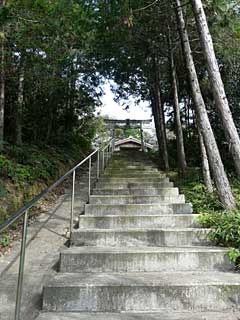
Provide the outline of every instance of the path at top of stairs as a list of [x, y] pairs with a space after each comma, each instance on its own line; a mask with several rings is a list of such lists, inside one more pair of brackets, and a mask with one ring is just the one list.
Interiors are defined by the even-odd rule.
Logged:
[[240, 319], [240, 275], [236, 273], [227, 256], [227, 249], [212, 246], [207, 237], [209, 230], [200, 228], [196, 220], [197, 215], [193, 213], [191, 204], [186, 203], [184, 195], [179, 194], [178, 188], [174, 187], [164, 172], [160, 172], [144, 153], [134, 151], [115, 153], [107, 168], [96, 184], [88, 203], [85, 207], [85, 214], [79, 216], [79, 224], [72, 236], [73, 246], [60, 252], [59, 272], [43, 289], [43, 311], [38, 320], [143, 320], [185, 320], [210, 320], [217, 319], [235, 320]]

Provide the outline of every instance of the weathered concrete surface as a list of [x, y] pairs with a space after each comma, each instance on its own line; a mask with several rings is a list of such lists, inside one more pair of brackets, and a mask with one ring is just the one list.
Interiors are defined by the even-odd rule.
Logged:
[[141, 187], [143, 188], [138, 188], [112, 189], [94, 189], [92, 193], [94, 195], [139, 195], [137, 196], [144, 195], [152, 196], [155, 195], [176, 196], [180, 194], [178, 188], [151, 188]]
[[149, 247], [120, 247], [116, 248], [108, 247], [74, 247], [61, 250], [60, 269], [61, 272], [79, 273], [82, 272], [135, 272], [192, 271], [220, 271], [233, 270], [233, 265], [231, 264], [227, 255], [228, 249], [217, 248], [193, 247], [189, 248]]
[[100, 181], [96, 183], [96, 186], [99, 190], [99, 188], [104, 189], [108, 189], [110, 188], [114, 190], [119, 189], [134, 188], [138, 188], [144, 185], [147, 189], [149, 187], [152, 188], [169, 188], [173, 187], [173, 183], [171, 182], [150, 182], [147, 180], [144, 184], [139, 182], [132, 183], [130, 182], [121, 182], [111, 183], [101, 182], [101, 180], [98, 180]]
[[154, 177], [162, 179], [166, 178], [166, 176], [161, 174], [158, 172], [145, 171], [134, 173], [136, 172], [128, 172], [130, 171], [122, 173], [120, 172], [112, 174], [111, 172], [102, 174], [102, 178], [107, 179], [112, 179], [114, 176], [114, 180], [116, 178], [122, 179], [137, 178], [141, 177], [142, 178], [149, 179], [147, 178], [152, 179], [154, 175]]
[[145, 215], [178, 214], [192, 214], [192, 205], [187, 203], [188, 204], [139, 204], [117, 205], [103, 205], [85, 204], [85, 214], [88, 215], [119, 215], [120, 212], [122, 216], [123, 215], [141, 215], [145, 214]]
[[[154, 176], [149, 183], [148, 169], [145, 175], [140, 176], [134, 174], [132, 170], [139, 170], [141, 166], [147, 166], [150, 172], [151, 162], [145, 159], [145, 154], [135, 153], [133, 159], [128, 159], [128, 154], [124, 152], [123, 156], [117, 154], [112, 163], [108, 178], [102, 177], [97, 185], [97, 189], [104, 190], [102, 194], [96, 194], [91, 200], [98, 201], [104, 199], [105, 204], [86, 204], [85, 209], [85, 216], [80, 216], [80, 228], [73, 233], [72, 239], [78, 246], [61, 250], [60, 272], [54, 275], [54, 269], [51, 273], [51, 280], [45, 285], [43, 295], [43, 307], [46, 312], [77, 312], [68, 314], [50, 313], [42, 314], [38, 320], [51, 320], [88, 319], [115, 320], [152, 319], [181, 320], [185, 319], [210, 320], [224, 318], [229, 320], [235, 319], [240, 310], [240, 275], [231, 271], [233, 267], [226, 255], [227, 249], [202, 246], [210, 243], [207, 239], [208, 229], [198, 229], [190, 204], [176, 203], [178, 194], [166, 194], [161, 189], [160, 194], [129, 193], [125, 194], [118, 194], [119, 190], [128, 189], [149, 189], [171, 187], [170, 182], [160, 182]], [[174, 198], [173, 204], [164, 203], [164, 197]], [[121, 169], [127, 166], [129, 175], [123, 170], [116, 172], [117, 167]], [[160, 204], [153, 204], [154, 199], [160, 199]], [[149, 204], [143, 203], [146, 198], [151, 199]], [[125, 204], [117, 204], [121, 199]], [[111, 315], [107, 312], [117, 312]], [[112, 190], [108, 195], [107, 189]]]
[[171, 229], [149, 229], [144, 229], [88, 229], [84, 229], [74, 231], [72, 235], [72, 241], [74, 245], [97, 246], [167, 246], [185, 246], [208, 245], [210, 242], [207, 237], [208, 232], [209, 234], [209, 229], [186, 228], [178, 229], [175, 228]]
[[184, 195], [171, 196], [161, 195], [158, 196], [134, 195], [92, 195], [91, 194], [89, 203], [92, 204], [109, 204], [107, 205], [116, 204], [147, 204], [162, 203], [160, 204], [169, 203], [185, 203], [185, 199]]
[[140, 183], [138, 184], [144, 183], [147, 178], [148, 181], [149, 182], [155, 183], [164, 182], [169, 182], [169, 178], [165, 177], [157, 176], [145, 177], [143, 176], [131, 178], [132, 177], [123, 177], [121, 178], [112, 176], [106, 177], [103, 176], [101, 179], [101, 183], [115, 184], [124, 183]]
[[131, 273], [73, 273], [59, 274], [44, 287], [43, 304], [44, 311], [83, 311], [110, 312], [133, 311], [138, 312], [142, 311], [147, 312], [166, 310], [191, 311], [225, 311], [240, 310], [240, 279], [239, 274], [215, 272], [167, 272], [153, 273], [149, 272]]
[[108, 175], [109, 174], [113, 175], [117, 174], [117, 175], [121, 174], [125, 175], [127, 173], [135, 173], [139, 174], [146, 173], [146, 174], [150, 173], [155, 174], [155, 173], [163, 175], [163, 176], [166, 175], [164, 172], [160, 172], [157, 168], [148, 166], [133, 166], [131, 167], [127, 166], [129, 167], [119, 168], [115, 168], [107, 167], [104, 173], [104, 175]]
[[81, 215], [79, 219], [79, 228], [82, 229], [94, 228], [101, 229], [111, 229], [140, 228], [180, 228], [195, 227], [199, 226], [196, 220], [198, 215], [189, 215], [185, 214], [183, 215], [137, 215], [139, 216], [133, 215], [134, 216], [126, 215], [113, 215], [97, 216], [93, 216]]
[[[21, 320], [32, 320], [38, 315], [42, 307], [42, 288], [55, 273], [58, 267], [60, 249], [67, 242], [66, 233], [69, 227], [70, 205], [70, 199], [69, 190], [66, 190], [66, 194], [60, 197], [54, 206], [49, 212], [45, 212], [38, 216], [36, 221], [28, 229], [28, 243], [26, 255], [24, 282], [24, 289], [22, 303], [22, 309]], [[16, 242], [10, 254], [0, 257], [0, 320], [10, 320], [14, 319], [14, 314], [16, 287], [17, 282], [18, 266], [20, 246], [21, 241]], [[77, 198], [75, 209], [76, 219], [80, 211], [82, 211], [87, 200], [87, 193], [86, 184], [81, 181], [76, 183], [77, 191], [81, 190], [80, 194]]]
[[56, 313], [58, 314], [50, 313], [42, 314], [37, 320], [224, 320], [240, 320], [240, 312], [233, 313], [219, 312], [206, 312], [198, 313], [200, 312], [195, 313], [191, 312], [174, 312], [170, 313], [166, 312], [162, 312], [160, 313], [156, 312], [156, 313], [123, 313], [82, 313], [78, 314], [74, 313]]

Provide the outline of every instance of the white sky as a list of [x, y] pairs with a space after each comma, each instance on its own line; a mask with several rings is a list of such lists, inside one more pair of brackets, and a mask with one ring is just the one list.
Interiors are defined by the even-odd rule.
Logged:
[[118, 119], [136, 119], [140, 120], [151, 119], [152, 117], [152, 113], [148, 103], [144, 101], [137, 105], [135, 105], [134, 100], [131, 96], [128, 102], [129, 108], [128, 110], [124, 110], [124, 106], [122, 106], [114, 101], [114, 95], [112, 91], [111, 90], [111, 85], [108, 81], [103, 86], [102, 88], [105, 94], [101, 97], [101, 99], [103, 106], [98, 108], [96, 112], [99, 112], [101, 116], [106, 116], [106, 114], [109, 118]]

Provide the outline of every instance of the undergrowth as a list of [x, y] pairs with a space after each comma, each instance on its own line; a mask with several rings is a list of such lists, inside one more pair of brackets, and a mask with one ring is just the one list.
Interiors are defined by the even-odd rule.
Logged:
[[[5, 143], [3, 151], [0, 154], [0, 224], [8, 218], [8, 216], [25, 204], [64, 173], [88, 154], [90, 150], [91, 142], [83, 137], [81, 137], [76, 140], [64, 141], [56, 147], [44, 145], [24, 145], [20, 147]], [[2, 245], [8, 244], [8, 238], [4, 236]]]
[[[200, 169], [196, 168], [190, 168], [187, 177], [180, 177], [176, 171], [169, 172], [169, 175], [176, 185], [185, 196], [187, 202], [191, 202], [193, 206], [193, 212], [199, 214], [198, 223], [205, 228], [211, 228], [209, 235], [209, 239], [215, 244], [220, 246], [229, 247], [229, 251], [228, 254], [230, 259], [236, 266], [239, 271], [240, 269], [240, 210], [236, 210], [232, 212], [225, 211], [219, 199], [215, 190], [213, 193], [208, 193], [204, 185]], [[231, 184], [237, 203], [238, 209], [240, 206], [240, 182], [232, 177]]]

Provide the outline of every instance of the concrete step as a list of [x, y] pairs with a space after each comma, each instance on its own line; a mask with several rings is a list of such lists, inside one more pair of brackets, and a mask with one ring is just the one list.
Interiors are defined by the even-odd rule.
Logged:
[[145, 247], [134, 248], [128, 247], [120, 248], [104, 247], [93, 248], [95, 247], [72, 247], [61, 251], [60, 266], [60, 272], [76, 273], [87, 272], [148, 272], [193, 271], [228, 271], [233, 270], [234, 266], [230, 262], [227, 253], [230, 249], [200, 247], [182, 248], [167, 248], [161, 247], [157, 248]]
[[224, 320], [240, 320], [240, 312], [180, 312], [172, 311], [171, 313], [162, 311], [163, 312], [147, 313], [93, 313], [95, 312], [89, 313], [56, 313], [58, 314], [50, 313], [42, 313], [36, 320]]
[[105, 205], [85, 204], [85, 215], [96, 215], [100, 216], [109, 215], [146, 215], [179, 214], [192, 214], [192, 208], [191, 204], [185, 203], [181, 203], [179, 204], [136, 204], [114, 205]]
[[142, 172], [128, 172], [112, 173], [104, 172], [104, 174], [100, 177], [103, 178], [144, 178], [154, 178], [159, 177], [157, 178], [162, 178], [167, 177], [158, 171], [154, 172], [148, 172], [150, 171], [144, 172], [144, 171]]
[[160, 171], [159, 170], [157, 167], [151, 166], [131, 166], [131, 165], [126, 167], [120, 168], [122, 167], [117, 168], [113, 167], [112, 168], [110, 164], [106, 169], [105, 172], [108, 173], [116, 173], [133, 172], [159, 172], [164, 173]]
[[99, 182], [104, 183], [114, 184], [114, 183], [118, 184], [123, 183], [138, 183], [143, 185], [146, 182], [158, 183], [163, 182], [169, 182], [169, 178], [167, 177], [157, 177], [159, 176], [151, 177], [143, 177], [145, 176], [139, 177], [133, 177], [135, 178], [127, 177], [120, 178], [116, 177], [107, 177], [101, 176]]
[[56, 275], [44, 289], [43, 294], [43, 308], [45, 311], [74, 312], [84, 312], [88, 311], [105, 312], [117, 312], [126, 311], [145, 312], [170, 311], [174, 310], [183, 311], [218, 311], [233, 311], [240, 310], [240, 278], [238, 273], [206, 272], [162, 272], [146, 273], [142, 272], [140, 273], [69, 273]]
[[[107, 166], [106, 171], [120, 172], [129, 171], [152, 171], [157, 172], [155, 171], [161, 172], [157, 166], [151, 165], [130, 165], [132, 164], [122, 166], [114, 165], [112, 165], [111, 163]], [[162, 172], [163, 174], [163, 171]]]
[[187, 247], [192, 246], [207, 245], [211, 244], [207, 236], [209, 232], [209, 229], [185, 228], [181, 228], [151, 229], [132, 228], [126, 229], [81, 229], [73, 232], [71, 240], [74, 245], [81, 246], [111, 246], [115, 247], [126, 246], [157, 246], [155, 247], [164, 246], [182, 246]]
[[95, 228], [100, 229], [138, 228], [178, 228], [197, 227], [198, 225], [196, 220], [198, 215], [188, 215], [154, 215], [153, 216], [149, 215], [127, 216], [118, 215], [98, 216], [91, 216], [81, 215], [79, 218], [79, 228], [84, 229]]
[[144, 204], [165, 203], [185, 203], [185, 196], [183, 195], [171, 196], [149, 196], [139, 195], [141, 196], [133, 195], [91, 195], [89, 201], [90, 204], [111, 204], [109, 205], [116, 204]]
[[111, 159], [110, 165], [115, 166], [120, 166], [137, 165], [144, 165], [148, 166], [148, 165], [152, 166], [156, 165], [150, 160], [146, 159], [136, 159], [132, 160], [124, 159], [113, 159], [115, 158]]
[[158, 195], [171, 196], [175, 196], [179, 195], [179, 189], [177, 188], [144, 188], [142, 185], [142, 188], [135, 188], [115, 189], [93, 189], [92, 194], [95, 195], [138, 195], [153, 196]]
[[102, 182], [100, 179], [96, 184], [96, 188], [99, 189], [110, 189], [108, 188], [114, 189], [118, 189], [135, 188], [139, 188], [144, 186], [146, 189], [151, 188], [170, 188], [174, 186], [172, 182], [151, 182], [147, 181], [143, 183], [141, 182], [134, 182], [136, 183], [128, 182], [116, 182], [112, 183], [106, 182]]

